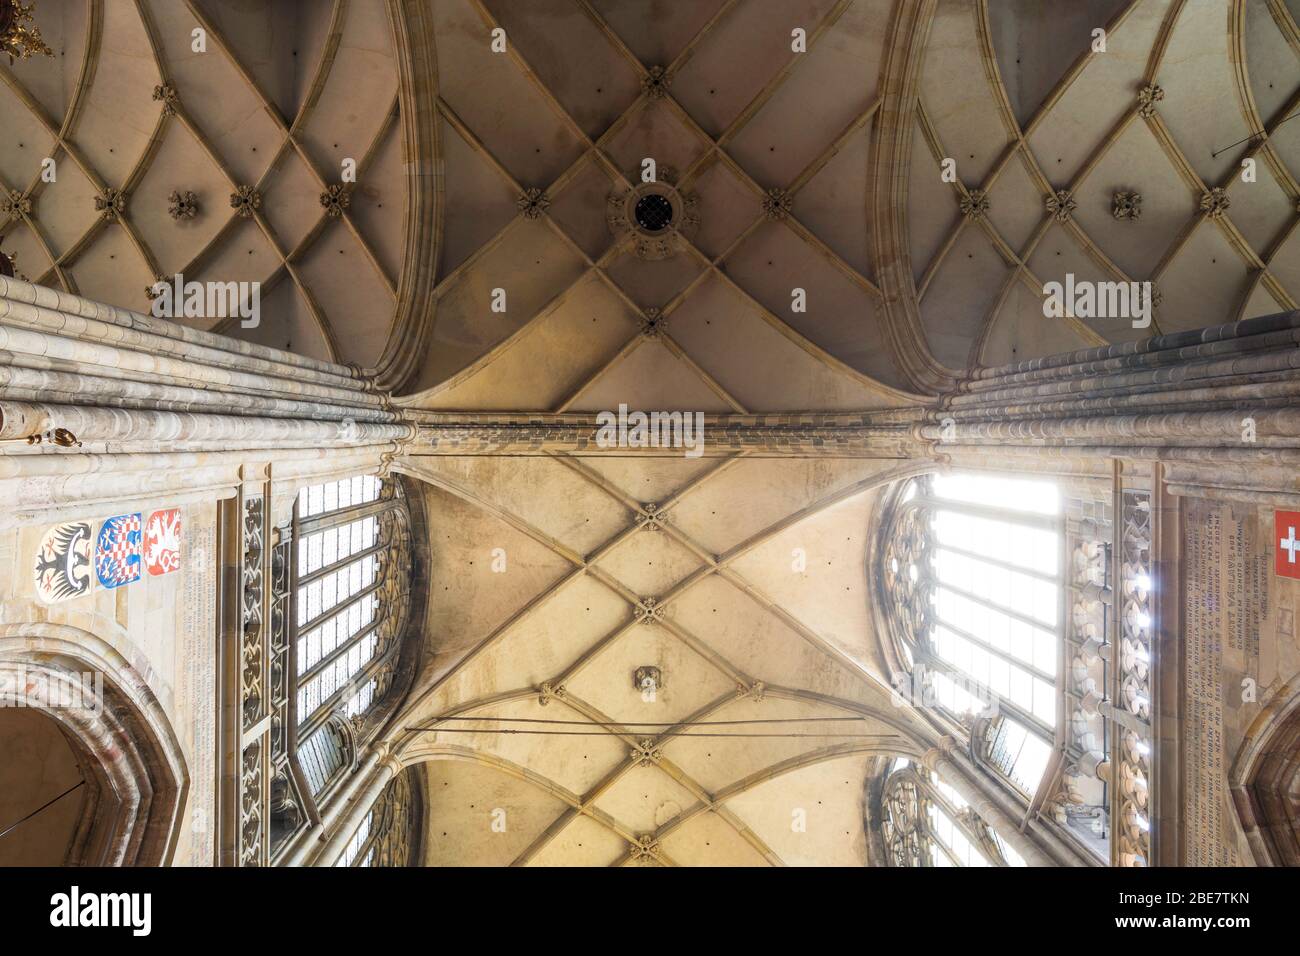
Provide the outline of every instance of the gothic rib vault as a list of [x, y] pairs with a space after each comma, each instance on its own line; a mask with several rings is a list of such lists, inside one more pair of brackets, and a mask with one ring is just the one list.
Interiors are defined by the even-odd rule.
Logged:
[[[390, 332], [402, 282], [408, 207], [398, 56], [391, 12], [382, 0], [243, 8], [201, 0], [182, 2], [89, 0], [40, 5], [39, 26], [58, 56], [0, 68], [5, 135], [0, 143], [0, 210], [0, 236], [21, 273], [42, 284], [147, 313], [153, 281], [182, 273], [188, 280], [260, 281], [266, 322], [254, 330], [241, 329], [237, 320], [190, 320], [201, 327], [328, 360], [375, 365]], [[347, 160], [357, 169], [354, 183], [343, 180]], [[53, 159], [53, 182], [44, 173], [43, 158]], [[204, 31], [203, 50], [196, 49], [195, 29]], [[108, 190], [121, 195], [113, 204], [102, 201]], [[250, 202], [233, 202], [242, 189]]]
[[[1090, 3], [1054, 27], [1024, 4], [710, 4], [639, 19], [624, 4], [550, 4], [530, 15], [507, 3], [446, 4], [435, 13], [446, 205], [430, 349], [415, 391], [400, 404], [450, 423], [493, 412], [590, 413], [618, 405], [746, 414], [870, 409], [901, 405], [956, 371], [1293, 308], [1297, 188], [1287, 165], [1294, 134], [1205, 155], [1289, 114], [1300, 84], [1273, 90], [1294, 59], [1294, 10], [1236, 4], [1230, 18], [1188, 4]], [[798, 767], [833, 741], [748, 743], [676, 740], [658, 745], [628, 726], [604, 738], [474, 736], [465, 715], [617, 721], [838, 714], [841, 708], [797, 696], [817, 693], [889, 714], [865, 591], [866, 534], [879, 481], [905, 472], [885, 461], [579, 459], [560, 453], [519, 458], [416, 456], [407, 472], [426, 481], [434, 558], [428, 628], [430, 664], [408, 726], [455, 715], [411, 747], [488, 763], [473, 771], [430, 763], [430, 806], [452, 809], [452, 824], [430, 825], [429, 861], [618, 863], [646, 857], [637, 841], [648, 836], [661, 862], [861, 861], [866, 843], [856, 825], [826, 826], [814, 852], [791, 836], [786, 801], [763, 800], [764, 792], [835, 794], [835, 820], [857, 819], [861, 773], [876, 769], [860, 754]], [[609, 200], [635, 182], [643, 155], [674, 168], [673, 185], [695, 195], [700, 225], [672, 257], [645, 259], [606, 226]], [[1152, 280], [1161, 294], [1152, 330], [1041, 317], [1041, 287], [1070, 273], [1093, 279]], [[467, 825], [490, 795], [524, 801], [524, 825], [505, 842]], [[658, 705], [641, 704], [629, 677], [638, 664], [669, 662]], [[499, 26], [513, 39], [507, 57], [466, 39]], [[1237, 204], [1220, 216], [1201, 209], [1202, 194], [1221, 183]], [[1142, 193], [1138, 220], [1114, 218], [1113, 192]], [[1241, 158], [1256, 158], [1264, 188], [1252, 193], [1234, 177]], [[514, 201], [533, 189], [550, 204], [539, 217], [521, 214]], [[637, 624], [638, 602], [650, 597], [665, 609], [663, 623]], [[797, 693], [756, 701], [738, 692], [756, 681]], [[789, 56], [782, 38], [806, 24], [810, 52]], [[818, 553], [815, 573], [790, 574], [797, 547]], [[637, 530], [649, 504], [669, 512], [661, 530]], [[507, 311], [488, 315], [482, 305], [494, 287], [507, 289]], [[1147, 116], [1139, 93], [1157, 83], [1167, 92]], [[1092, 24], [1106, 25], [1107, 53], [1088, 51]], [[503, 548], [512, 571], [494, 574], [487, 545]], [[957, 159], [958, 182], [941, 181], [942, 158]], [[793, 286], [807, 291], [807, 313], [791, 311]]]
[[[902, 436], [888, 454], [833, 458], [719, 448], [706, 455], [580, 455], [548, 447], [482, 456], [410, 441], [386, 460], [421, 491], [429, 533], [423, 668], [389, 735], [397, 761], [426, 770], [427, 864], [856, 864], [877, 860], [863, 822], [868, 784], [893, 756], [926, 750], [922, 728], [892, 703], [868, 585], [873, 521], [883, 487], [916, 471], [908, 412], [973, 369], [1295, 309], [1300, 290], [1300, 123], [1280, 125], [1300, 104], [1300, 6], [1295, 2], [1088, 1], [1049, 23], [1030, 0], [717, 0], [668, 5], [596, 0], [438, 0], [428, 3], [333, 0], [290, 22], [238, 16], [214, 0], [170, 2], [43, 3], [42, 31], [64, 58], [0, 68], [0, 98], [20, 135], [0, 138], [0, 187], [31, 196], [0, 222], [2, 245], [34, 281], [141, 311], [156, 274], [264, 281], [263, 328], [203, 324], [231, 336], [365, 369], [399, 396], [381, 403], [420, 424], [470, 424], [634, 408], [807, 420], [834, 412], [875, 414]], [[1161, 295], [1152, 326], [1042, 318], [1042, 287], [1065, 277], [1153, 282]], [[640, 180], [646, 157], [673, 191], [674, 214], [699, 220], [649, 256], [613, 208]], [[678, 721], [850, 717], [858, 721], [769, 725], [806, 738], [687, 739]], [[358, 159], [359, 185], [337, 219], [321, 201], [347, 155]], [[492, 718], [596, 722], [540, 725], [589, 737], [489, 734]], [[168, 215], [170, 190], [195, 189], [202, 205], [194, 221]], [[102, 187], [127, 190], [121, 213], [108, 220], [92, 201]], [[632, 675], [645, 664], [661, 668], [655, 701], [644, 701]], [[258, 187], [261, 204], [245, 219], [228, 201], [241, 184]], [[175, 43], [196, 25], [208, 30], [209, 53], [198, 57]], [[42, 186], [35, 155], [58, 158], [59, 183]], [[811, 839], [791, 829], [791, 805], [809, 810]], [[504, 838], [489, 826], [497, 807], [510, 811]], [[789, 52], [793, 28], [806, 30], [807, 53]], [[1105, 53], [1088, 48], [1096, 24], [1107, 29]], [[1257, 182], [1241, 182], [1241, 160], [1256, 160]], [[495, 28], [510, 37], [504, 54], [489, 48]], [[943, 159], [955, 158], [956, 182], [943, 181]]]
[[[566, 408], [612, 359], [657, 369], [688, 365], [718, 403], [755, 410], [875, 407], [951, 381], [953, 372], [1146, 334], [1105, 321], [1038, 322], [1043, 284], [1065, 277], [1154, 282], [1158, 303], [1152, 332], [1186, 329], [1295, 307], [1299, 293], [1297, 126], [1282, 123], [1296, 108], [1297, 11], [1284, 0], [1206, 6], [1163, 0], [1078, 3], [1052, 22], [1030, 2], [706, 2], [662, 9], [588, 0], [524, 5], [478, 0], [403, 5], [370, 0], [311, 4], [304, 16], [233, 10], [204, 0], [179, 3], [46, 3], [41, 28], [60, 56], [0, 69], [9, 136], [0, 147], [0, 236], [23, 274], [45, 283], [142, 311], [157, 275], [264, 281], [268, 321], [253, 331], [222, 321], [221, 332], [380, 370], [400, 365], [399, 382], [433, 408], [519, 407], [523, 397]], [[635, 181], [649, 156], [697, 200], [698, 228], [678, 254], [648, 265], [607, 229], [608, 198]], [[540, 356], [550, 393], [524, 396], [472, 372], [513, 352]], [[641, 355], [622, 348], [646, 309], [660, 309], [665, 334]], [[479, 295], [509, 286], [509, 311], [478, 316]], [[173, 220], [171, 193], [196, 192], [197, 216]], [[261, 203], [245, 219], [229, 200], [242, 187], [255, 188]], [[772, 369], [786, 369], [803, 393], [771, 393]], [[501, 56], [480, 40], [498, 26], [513, 40]], [[808, 53], [791, 54], [786, 37], [794, 27], [807, 31]], [[1116, 195], [1137, 196], [1137, 217], [1116, 218]], [[797, 274], [808, 310], [792, 312], [789, 274]], [[960, 203], [976, 189], [983, 215], [963, 216]], [[181, 41], [203, 28], [209, 52], [198, 53]], [[517, 203], [530, 189], [546, 199], [525, 215]], [[747, 340], [746, 361], [728, 357], [728, 341]], [[1089, 47], [1097, 23], [1107, 30], [1105, 53]], [[358, 184], [343, 183], [343, 160], [357, 161]], [[58, 180], [43, 181], [41, 158], [55, 159]], [[1255, 160], [1254, 183], [1237, 175], [1245, 159]], [[942, 159], [955, 160], [955, 182], [940, 177]], [[342, 185], [345, 207], [321, 200]]]

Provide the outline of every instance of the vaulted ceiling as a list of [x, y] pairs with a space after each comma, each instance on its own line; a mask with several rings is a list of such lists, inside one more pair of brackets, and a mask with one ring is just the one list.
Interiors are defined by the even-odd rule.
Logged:
[[[17, 255], [17, 270], [35, 281], [138, 311], [149, 312], [148, 289], [158, 277], [182, 273], [186, 280], [260, 282], [262, 323], [256, 329], [217, 319], [183, 321], [320, 358], [366, 365], [376, 362], [392, 329], [401, 274], [407, 199], [393, 26], [385, 0], [305, 0], [293, 3], [231, 3], [220, 0], [41, 0], [34, 8], [35, 23], [55, 55], [0, 65], [0, 195], [20, 202], [0, 202], [0, 248]], [[195, 194], [197, 213], [191, 218], [170, 215], [172, 192]], [[243, 186], [257, 190], [260, 205], [243, 215], [230, 199]], [[320, 199], [334, 185], [346, 187], [346, 206], [333, 216]], [[122, 192], [121, 211], [96, 208], [106, 189]], [[356, 183], [343, 183], [346, 160], [355, 161]], [[41, 177], [46, 158], [54, 160], [54, 182]], [[195, 30], [205, 31], [200, 51]]]
[[[421, 458], [407, 467], [428, 485], [425, 505], [431, 549], [427, 666], [402, 727], [427, 729], [406, 738], [404, 760], [429, 760], [428, 863], [609, 865], [633, 862], [724, 865], [805, 864], [865, 865], [868, 855], [863, 806], [868, 769], [891, 755], [917, 754], [916, 724], [892, 704], [877, 655], [867, 581], [869, 528], [878, 488], [901, 472], [887, 462], [660, 458]], [[658, 668], [660, 682], [648, 700], [637, 684], [642, 667]]]
[[[489, 411], [592, 412], [618, 407], [769, 413], [901, 406], [960, 370], [1295, 307], [1298, 125], [1282, 126], [1300, 94], [1294, 9], [1285, 4], [1121, 3], [834, 0], [650, 3], [609, 0], [445, 0], [433, 9], [443, 204], [428, 350], [406, 405], [447, 415]], [[903, 462], [613, 456], [417, 457], [407, 467], [426, 484], [432, 561], [425, 670], [407, 718], [407, 759], [428, 759], [430, 864], [868, 863], [871, 853], [862, 815], [866, 778], [915, 743], [907, 712], [890, 706], [868, 592], [871, 525], [881, 487], [907, 470]], [[1043, 286], [1073, 273], [1078, 279], [1153, 280], [1159, 293], [1154, 326], [1043, 317]], [[643, 249], [618, 218], [649, 157], [699, 219], [670, 252]], [[638, 667], [660, 667], [664, 684], [651, 704], [634, 687]], [[1116, 191], [1141, 194], [1139, 218], [1115, 219], [1111, 206]], [[1149, 116], [1140, 109], [1143, 86], [1163, 88]], [[1241, 158], [1257, 159], [1256, 183], [1238, 177]], [[796, 27], [807, 32], [807, 53], [789, 48]], [[1091, 52], [1094, 28], [1106, 29], [1106, 52]], [[510, 39], [504, 53], [490, 48], [497, 27]], [[1231, 144], [1267, 127], [1268, 141]], [[947, 157], [956, 160], [956, 182], [941, 176]], [[1228, 205], [1201, 199], [1223, 185]]]
[[[1151, 0], [1048, 4], [965, 0], [899, 5], [885, 0], [656, 4], [556, 0], [526, 5], [490, 0], [455, 0], [437, 5], [438, 108], [445, 183], [432, 338], [415, 402], [423, 407], [570, 410], [604, 407], [627, 380], [672, 379], [680, 388], [677, 407], [747, 411], [880, 407], [934, 384], [908, 355], [914, 339], [942, 367], [959, 370], [1294, 308], [1300, 291], [1300, 124], [1283, 125], [1300, 104], [1300, 44], [1295, 0], [1220, 4]], [[645, 157], [671, 169], [678, 192], [696, 197], [699, 225], [675, 256], [647, 261], [608, 223], [609, 201], [636, 183]], [[1135, 329], [1129, 320], [1046, 319], [1043, 286], [1070, 273], [1080, 280], [1152, 281], [1157, 309], [1151, 329]], [[1116, 193], [1138, 194], [1138, 217], [1116, 218]], [[534, 219], [517, 202], [532, 188], [550, 204]], [[636, 335], [646, 309], [659, 309], [660, 336]], [[492, 52], [488, 33], [499, 26], [511, 40], [505, 54]], [[807, 53], [790, 51], [795, 28], [807, 32]], [[489, 306], [495, 288], [509, 296], [504, 312]], [[955, 160], [955, 181], [945, 181], [943, 160]], [[1254, 182], [1240, 175], [1246, 159], [1254, 160]], [[793, 307], [794, 289], [803, 290], [806, 310]], [[1139, 94], [1158, 87], [1148, 111]]]
[[[2, 245], [34, 279], [139, 310], [154, 274], [266, 281], [262, 328], [224, 332], [368, 367], [402, 353], [401, 405], [437, 413], [593, 412], [617, 408], [753, 413], [883, 409], [920, 402], [966, 369], [1295, 308], [1300, 295], [1300, 124], [1283, 122], [1300, 108], [1300, 0], [475, 0], [237, 3], [220, 0], [38, 0], [38, 23], [59, 57], [0, 67], [0, 186], [31, 193], [32, 208], [0, 222]], [[866, 584], [879, 489], [909, 470], [899, 461], [652, 457], [589, 457], [409, 457], [402, 468], [423, 483], [430, 543], [425, 664], [403, 726], [404, 758], [428, 761], [428, 863], [868, 863], [863, 784], [888, 757], [916, 747], [909, 715], [889, 703]], [[1043, 286], [1066, 277], [1154, 282], [1159, 294], [1153, 324], [1043, 317]], [[640, 187], [646, 158], [673, 197], [681, 237], [660, 249], [629, 228], [625, 196]], [[347, 156], [359, 160], [358, 182], [341, 219], [327, 217], [319, 199]], [[92, 201], [102, 186], [127, 189], [126, 213], [106, 223]], [[227, 197], [240, 185], [257, 185], [263, 204], [250, 220], [235, 215]], [[172, 221], [165, 197], [192, 188], [202, 204], [195, 220]], [[643, 701], [632, 676], [643, 665], [663, 672], [655, 702]], [[1115, 193], [1140, 194], [1140, 216], [1115, 218]], [[39, 183], [40, 156], [60, 156], [58, 184]], [[158, 84], [177, 89], [175, 115], [151, 97]], [[208, 30], [208, 53], [189, 51], [194, 26]], [[1241, 160], [1255, 159], [1255, 181], [1242, 181]]]
[[[522, 4], [499, 0], [452, 0], [434, 6], [445, 202], [431, 345], [416, 403], [431, 408], [601, 409], [630, 383], [672, 382], [676, 394], [672, 407], [725, 411], [789, 408], [870, 408], [906, 401], [909, 386], [883, 339], [880, 296], [870, 259], [865, 168], [889, 6], [822, 0], [643, 4], [557, 0]], [[693, 205], [699, 224], [665, 259], [642, 256], [632, 236], [609, 227], [610, 201], [640, 182], [645, 159]], [[516, 202], [530, 189], [540, 190], [550, 206], [533, 219]], [[487, 37], [498, 27], [510, 38], [506, 53], [493, 53]], [[653, 308], [662, 332], [639, 337], [641, 319]], [[806, 29], [808, 54], [791, 53], [791, 30]], [[807, 311], [792, 311], [792, 288], [804, 289]], [[494, 288], [507, 294], [504, 312], [489, 307]]]
[[[915, 117], [907, 214], [910, 249], [923, 329], [937, 357], [951, 366], [994, 365], [1069, 349], [1190, 329], [1296, 308], [1300, 294], [1300, 123], [1282, 124], [1300, 108], [1300, 4], [1293, 0], [1210, 2], [1094, 0], [1086, 3], [941, 1], [930, 29]], [[1091, 281], [1152, 281], [1157, 305], [1151, 329], [1133, 329], [1128, 321], [1044, 320], [1041, 304], [1043, 286], [1068, 274]], [[958, 199], [974, 188], [985, 192], [988, 214], [975, 221], [958, 215]], [[1112, 201], [1118, 191], [1140, 194], [1140, 218], [1115, 218]], [[1074, 205], [1064, 222], [1053, 216], [1046, 197], [1065, 189]], [[937, 174], [943, 157], [956, 158], [959, 183], [944, 184]], [[1158, 87], [1153, 110], [1141, 110], [1142, 88]], [[1105, 52], [1093, 50], [1095, 29], [1105, 29]], [[1241, 162], [1254, 159], [1254, 181], [1245, 181]], [[1222, 203], [1206, 200], [1217, 187], [1225, 192]]]
[[[411, 4], [374, 0], [233, 3], [226, 0], [41, 0], [34, 16], [55, 54], [1, 66], [0, 245], [32, 279], [145, 312], [147, 287], [159, 276], [263, 282], [263, 324], [186, 320], [296, 351], [374, 368], [390, 349], [415, 352], [405, 384], [429, 408], [579, 409], [605, 401], [610, 368], [677, 380], [685, 407], [725, 410], [864, 408], [901, 403], [952, 380], [947, 372], [1293, 308], [1300, 299], [1300, 123], [1284, 123], [1300, 106], [1300, 4], [1295, 0], [1094, 0], [1048, 3], [1031, 0], [701, 0], [686, 2], [451, 0]], [[609, 228], [609, 198], [638, 183], [644, 158], [662, 167], [699, 220], [676, 255], [639, 258], [629, 235]], [[1159, 302], [1152, 331], [1123, 321], [1043, 318], [1043, 285], [1065, 278], [1153, 281]], [[198, 215], [177, 220], [168, 213], [171, 192], [195, 192]], [[246, 219], [229, 202], [241, 185], [256, 188], [262, 204]], [[1140, 218], [1114, 218], [1115, 193], [1140, 194]], [[347, 204], [335, 218], [320, 200], [331, 185], [346, 186]], [[662, 310], [654, 342], [634, 336], [646, 309]], [[124, 194], [120, 214], [95, 208], [107, 188]], [[964, 216], [960, 205], [979, 190], [983, 215]], [[1070, 194], [1059, 218], [1046, 200], [1060, 189]], [[1153, 110], [1141, 110], [1140, 90], [1159, 87]], [[807, 53], [790, 50], [794, 29], [805, 31]], [[357, 162], [357, 183], [342, 182], [346, 159]], [[43, 159], [55, 160], [56, 182], [41, 179]], [[506, 311], [492, 311], [493, 289], [506, 291]], [[437, 188], [412, 190], [416, 175], [432, 176]], [[1255, 181], [1240, 176], [1242, 159], [1255, 159]], [[955, 160], [956, 182], [941, 177], [943, 159]], [[490, 44], [497, 27], [509, 38], [502, 53]]]

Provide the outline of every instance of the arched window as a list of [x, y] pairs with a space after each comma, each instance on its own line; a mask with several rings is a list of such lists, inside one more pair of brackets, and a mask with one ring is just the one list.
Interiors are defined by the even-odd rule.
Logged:
[[[270, 565], [269, 677], [271, 689], [271, 766], [264, 798], [269, 822], [265, 851], [270, 862], [281, 860], [309, 820], [316, 820], [348, 772], [357, 767], [366, 743], [401, 687], [393, 690], [410, 618], [413, 547], [409, 506], [399, 481], [359, 475], [301, 488], [290, 521], [277, 529]], [[245, 548], [246, 581], [260, 582], [261, 552]], [[243, 772], [256, 783], [259, 753], [246, 747]], [[258, 862], [261, 840], [248, 839], [245, 863]], [[245, 609], [259, 607], [260, 591], [245, 584]], [[248, 819], [256, 820], [257, 787], [250, 787]], [[258, 836], [256, 826], [248, 824], [253, 838]]]
[[[1110, 480], [1078, 479], [1066, 483], [986, 474], [930, 474], [898, 485], [886, 494], [876, 569], [881, 608], [900, 690], [945, 731], [969, 742], [971, 755], [1040, 816], [1100, 858], [1121, 865], [1144, 865], [1149, 851], [1150, 590], [1149, 492], [1124, 488], [1118, 496]], [[1118, 820], [1120, 840], [1110, 830]]]
[[881, 802], [881, 835], [885, 846], [887, 865], [898, 867], [954, 867], [1025, 866], [1024, 860], [975, 814], [959, 794], [936, 774], [923, 771], [904, 759], [899, 759], [885, 778]]
[[301, 488], [296, 504], [292, 532], [291, 626], [293, 723], [297, 757], [312, 797], [318, 802], [356, 757], [356, 730], [389, 690], [398, 662], [402, 634], [406, 625], [411, 569], [409, 515], [399, 484], [372, 476], [357, 476]]
[[399, 611], [409, 590], [408, 528], [404, 505], [393, 484], [371, 476], [359, 476], [301, 489], [294, 519], [294, 645], [296, 649], [296, 719], [301, 740], [338, 707], [349, 717], [361, 716], [383, 695], [392, 676], [398, 644]]
[[1046, 769], [1056, 735], [1064, 609], [1061, 571], [1060, 496], [1054, 483], [968, 474], [934, 475], [916, 479], [904, 490], [885, 557], [885, 588], [890, 595], [899, 594], [900, 639], [908, 662], [921, 676], [921, 695], [970, 727], [976, 717], [989, 718], [981, 736], [982, 756], [1028, 798], [1035, 796]]

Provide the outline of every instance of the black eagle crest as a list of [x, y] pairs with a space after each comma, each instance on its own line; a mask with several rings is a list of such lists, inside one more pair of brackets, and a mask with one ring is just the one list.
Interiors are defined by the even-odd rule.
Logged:
[[36, 557], [35, 574], [37, 585], [56, 602], [85, 594], [90, 588], [90, 525], [83, 523], [59, 526], [47, 537]]

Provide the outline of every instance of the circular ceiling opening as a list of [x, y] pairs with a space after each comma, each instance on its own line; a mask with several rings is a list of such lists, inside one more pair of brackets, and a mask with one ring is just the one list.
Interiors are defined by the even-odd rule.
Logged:
[[654, 194], [649, 194], [638, 198], [634, 208], [634, 214], [637, 225], [649, 232], [657, 232], [663, 230], [671, 224], [673, 219], [673, 207], [668, 198], [662, 195]]

